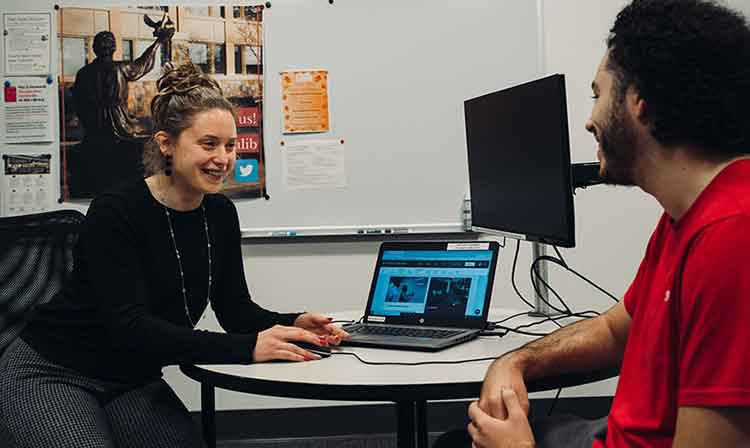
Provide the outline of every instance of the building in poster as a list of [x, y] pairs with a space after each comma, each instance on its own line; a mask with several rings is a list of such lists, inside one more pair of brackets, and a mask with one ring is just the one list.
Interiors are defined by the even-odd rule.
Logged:
[[[155, 82], [161, 74], [162, 67], [169, 61], [175, 64], [191, 61], [217, 80], [226, 95], [238, 108], [238, 163], [243, 169], [238, 168], [225, 184], [224, 193], [234, 198], [256, 198], [265, 195], [262, 119], [263, 75], [262, 6], [154, 7], [124, 7], [83, 8], [65, 7], [58, 10], [61, 71], [61, 179], [64, 198], [80, 198], [91, 197], [114, 184], [143, 175], [141, 160], [142, 148], [151, 133], [150, 102], [156, 92]], [[133, 76], [119, 92], [124, 119], [130, 132], [123, 132], [116, 127], [104, 137], [93, 138], [93, 125], [85, 126], [85, 111], [78, 110], [74, 87], [78, 73], [97, 59], [94, 49], [95, 37], [103, 31], [110, 32], [114, 42], [113, 64], [128, 65], [141, 68], [137, 77]], [[174, 30], [167, 39], [159, 32], [167, 20]]]

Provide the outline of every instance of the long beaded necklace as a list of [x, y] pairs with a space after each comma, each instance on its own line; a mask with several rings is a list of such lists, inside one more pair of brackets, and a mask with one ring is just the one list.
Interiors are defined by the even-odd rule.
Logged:
[[[189, 323], [194, 328], [197, 322], [195, 324], [191, 317], [187, 299], [184, 275], [180, 252], [177, 245], [171, 219], [171, 215], [168, 208], [162, 204], [164, 209], [168, 224], [171, 238], [175, 252], [178, 265], [181, 284], [181, 288], [186, 315]], [[201, 203], [201, 207], [205, 233], [207, 243], [208, 263], [208, 285], [206, 303], [210, 303], [210, 296], [212, 281], [211, 266], [212, 268], [211, 247], [207, 218], [207, 214], [203, 203]]]

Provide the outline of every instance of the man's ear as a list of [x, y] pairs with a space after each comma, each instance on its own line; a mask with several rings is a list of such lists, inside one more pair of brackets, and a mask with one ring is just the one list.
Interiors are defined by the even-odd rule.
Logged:
[[646, 118], [646, 109], [647, 105], [645, 99], [641, 96], [639, 91], [633, 86], [631, 86], [627, 89], [626, 96], [626, 100], [627, 106], [631, 114], [635, 118], [640, 122], [645, 122]]
[[154, 134], [153, 138], [159, 147], [160, 151], [163, 156], [171, 156], [173, 151], [172, 150], [172, 144], [171, 139], [168, 133], [164, 131], [159, 131]]

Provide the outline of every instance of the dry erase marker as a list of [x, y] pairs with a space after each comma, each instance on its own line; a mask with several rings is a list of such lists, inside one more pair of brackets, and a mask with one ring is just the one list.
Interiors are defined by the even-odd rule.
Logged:
[[292, 236], [296, 236], [297, 235], [296, 231], [273, 231], [275, 232], [271, 232], [271, 236], [276, 237]]

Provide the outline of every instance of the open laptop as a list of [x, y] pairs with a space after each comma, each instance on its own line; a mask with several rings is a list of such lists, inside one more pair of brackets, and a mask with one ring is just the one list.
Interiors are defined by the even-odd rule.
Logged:
[[486, 327], [488, 313], [499, 247], [498, 242], [386, 242], [381, 245], [362, 322], [343, 326], [351, 337], [341, 344], [349, 345], [416, 350], [435, 351], [473, 339]]

